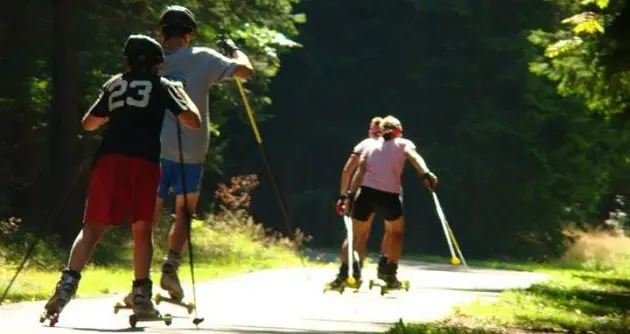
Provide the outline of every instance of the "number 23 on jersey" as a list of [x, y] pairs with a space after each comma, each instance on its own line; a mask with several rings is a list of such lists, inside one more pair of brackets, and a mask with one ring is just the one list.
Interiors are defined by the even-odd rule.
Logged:
[[[147, 80], [134, 80], [129, 82], [125, 80], [119, 80], [111, 86], [109, 99], [108, 100], [108, 106], [110, 111], [123, 107], [126, 105], [133, 107], [143, 108], [147, 107], [150, 99], [150, 96], [153, 86], [152, 82]], [[129, 92], [129, 94], [125, 93]]]

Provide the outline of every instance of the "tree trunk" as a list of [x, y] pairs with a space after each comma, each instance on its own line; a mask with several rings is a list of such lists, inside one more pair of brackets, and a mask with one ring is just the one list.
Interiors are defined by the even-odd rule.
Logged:
[[53, 9], [54, 13], [53, 32], [53, 95], [52, 110], [50, 116], [50, 187], [49, 198], [53, 199], [51, 207], [51, 213], [60, 212], [56, 217], [52, 217], [55, 228], [54, 232], [59, 232], [63, 242], [71, 241], [79, 227], [81, 216], [77, 212], [79, 204], [72, 193], [77, 191], [78, 186], [73, 182], [80, 161], [75, 157], [80, 156], [77, 135], [78, 126], [76, 117], [79, 107], [78, 95], [79, 91], [78, 86], [77, 51], [75, 43], [75, 11], [77, 7], [76, 0], [55, 0]]

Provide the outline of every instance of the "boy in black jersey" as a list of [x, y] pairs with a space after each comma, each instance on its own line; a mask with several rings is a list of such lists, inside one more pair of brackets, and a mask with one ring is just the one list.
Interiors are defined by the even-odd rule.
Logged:
[[121, 226], [127, 217], [131, 223], [134, 248], [133, 311], [139, 320], [156, 318], [160, 315], [151, 302], [152, 283], [149, 277], [153, 253], [152, 236], [152, 224], [155, 207], [155, 200], [160, 174], [159, 160], [160, 156], [160, 137], [165, 111], [173, 113], [184, 126], [198, 129], [200, 125], [200, 115], [195, 105], [185, 92], [181, 83], [172, 82], [156, 74], [164, 59], [163, 51], [159, 43], [149, 37], [141, 35], [130, 35], [124, 46], [124, 72], [113, 77], [103, 85], [100, 95], [83, 118], [82, 125], [85, 130], [92, 131], [107, 123], [108, 130], [96, 154], [89, 187], [84, 217], [84, 227], [78, 235], [70, 253], [70, 258], [53, 295], [44, 307], [48, 315], [58, 314], [75, 294], [81, 277], [80, 272], [90, 260], [93, 250], [100, 238], [109, 226]]

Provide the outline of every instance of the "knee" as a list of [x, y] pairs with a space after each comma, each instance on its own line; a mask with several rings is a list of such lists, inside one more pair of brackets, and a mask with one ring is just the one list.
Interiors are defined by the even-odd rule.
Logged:
[[389, 238], [402, 238], [402, 237], [404, 234], [404, 229], [402, 225], [403, 224], [391, 223], [391, 225], [388, 232], [387, 233]]
[[146, 235], [151, 235], [153, 231], [153, 226], [150, 222], [142, 221], [136, 221], [132, 226], [132, 233], [135, 235], [143, 235], [148, 234]]

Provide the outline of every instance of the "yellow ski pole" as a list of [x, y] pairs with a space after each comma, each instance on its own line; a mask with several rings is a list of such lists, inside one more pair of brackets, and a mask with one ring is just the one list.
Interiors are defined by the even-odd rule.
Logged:
[[244, 105], [253, 131], [257, 142], [258, 144], [262, 144], [262, 139], [256, 124], [251, 107], [250, 106], [241, 82], [239, 79], [234, 79], [238, 88]]
[[459, 265], [460, 261], [464, 264], [467, 270], [468, 268], [467, 264], [450, 226], [444, 214], [436, 193], [432, 191], [433, 198], [436, 208], [436, 210], [443, 226], [447, 232], [446, 238], [452, 253], [453, 251], [451, 247], [451, 240], [454, 245], [458, 256], [452, 256], [451, 261], [452, 265]]
[[[288, 230], [289, 236], [292, 237], [294, 233], [292, 225], [289, 219], [288, 213], [283, 200], [282, 196], [278, 187], [265, 153], [263, 142], [255, 120], [253, 114], [252, 109], [247, 98], [245, 91], [240, 80], [236, 78], [234, 80], [237, 86], [249, 120], [260, 151], [263, 162], [264, 163], [271, 181], [277, 200], [280, 209], [284, 219], [286, 227]], [[306, 266], [301, 252], [298, 245], [299, 256], [303, 266]]]

